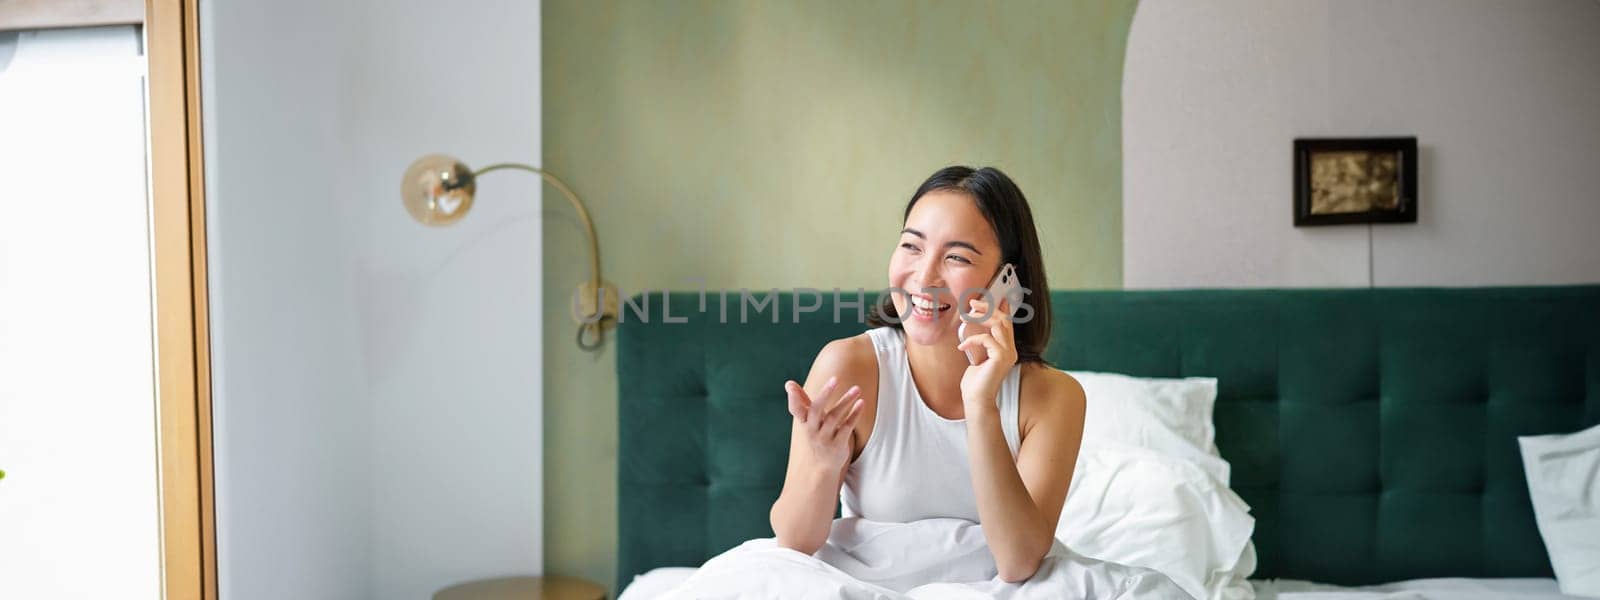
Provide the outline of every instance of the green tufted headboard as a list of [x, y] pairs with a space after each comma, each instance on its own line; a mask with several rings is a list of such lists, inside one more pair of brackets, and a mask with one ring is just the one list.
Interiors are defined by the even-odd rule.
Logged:
[[[1352, 584], [1435, 576], [1552, 576], [1532, 514], [1515, 436], [1577, 430], [1600, 422], [1600, 285], [1533, 288], [1113, 291], [1056, 292], [1051, 295], [1057, 322], [1047, 357], [1059, 368], [1160, 376], [1214, 376], [1220, 379], [1215, 417], [1219, 450], [1232, 464], [1232, 486], [1252, 507], [1259, 566], [1254, 577], [1283, 577]], [[648, 303], [646, 323], [628, 308], [617, 339], [619, 390], [619, 591], [637, 574], [661, 566], [692, 566], [746, 539], [771, 536], [767, 512], [782, 487], [790, 422], [780, 384], [804, 378], [816, 353], [827, 341], [861, 332], [855, 307], [844, 305], [837, 324], [830, 290], [818, 311], [795, 315], [792, 294], [757, 312], [734, 292], [727, 294], [727, 323], [719, 323], [719, 295], [688, 292], [672, 293], [666, 315], [661, 293], [631, 299]]]

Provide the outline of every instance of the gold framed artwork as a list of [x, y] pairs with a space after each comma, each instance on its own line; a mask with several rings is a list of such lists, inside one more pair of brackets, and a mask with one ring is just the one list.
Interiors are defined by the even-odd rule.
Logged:
[[1294, 140], [1294, 227], [1365, 223], [1394, 223], [1417, 222], [1417, 141], [1415, 137], [1388, 137], [1384, 138], [1331, 138]]

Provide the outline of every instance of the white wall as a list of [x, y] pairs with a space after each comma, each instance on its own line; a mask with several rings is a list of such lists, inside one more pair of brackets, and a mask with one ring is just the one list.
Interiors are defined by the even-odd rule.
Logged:
[[399, 202], [400, 173], [415, 157], [444, 151], [478, 167], [505, 160], [540, 164], [540, 3], [508, 0], [451, 2], [369, 0], [373, 3], [357, 17], [359, 45], [350, 54], [347, 86], [354, 91], [341, 101], [341, 119], [357, 130], [347, 162], [351, 187], [347, 230], [366, 241], [358, 251], [355, 290], [361, 307], [364, 372], [373, 415], [375, 598], [418, 598], [449, 582], [494, 575], [540, 573], [543, 567], [542, 529], [541, 180], [514, 170], [484, 176], [472, 214], [450, 228], [427, 228], [411, 220]]
[[485, 177], [474, 213], [453, 228], [429, 229], [411, 221], [398, 201], [399, 175], [414, 156], [445, 151], [477, 165], [504, 160], [540, 162], [539, 3], [478, 1], [458, 3], [290, 0], [270, 3], [202, 3], [201, 23], [211, 286], [221, 592], [225, 598], [420, 598], [459, 580], [542, 570], [542, 507], [539, 186], [534, 178], [501, 173]]
[[[1414, 0], [1241, 0], [1206, 2], [1144, 0], [1138, 7], [1129, 37], [1123, 86], [1124, 216], [1124, 281], [1127, 288], [1569, 284], [1600, 281], [1600, 187], [1594, 183], [1600, 146], [1600, 2], [1571, 0]], [[1415, 224], [1375, 225], [1368, 225], [1292, 228], [1292, 139], [1335, 136], [1416, 135], [1420, 144], [1419, 219]]]

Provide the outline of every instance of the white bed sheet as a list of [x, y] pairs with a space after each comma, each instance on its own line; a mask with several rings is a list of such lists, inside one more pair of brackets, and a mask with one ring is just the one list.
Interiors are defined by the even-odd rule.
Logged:
[[[1496, 599], [1517, 600], [1584, 600], [1580, 597], [1560, 594], [1556, 580], [1549, 578], [1519, 578], [1487, 579], [1461, 578], [1435, 578], [1412, 580], [1365, 587], [1343, 587], [1298, 580], [1250, 580], [1259, 600], [1482, 600]], [[638, 576], [623, 591], [617, 600], [652, 600], [681, 583], [698, 570], [691, 567], [659, 568]]]
[[1495, 599], [1518, 600], [1565, 600], [1582, 598], [1560, 594], [1556, 580], [1552, 578], [1429, 578], [1358, 587], [1343, 587], [1298, 580], [1250, 580], [1257, 593], [1257, 600], [1485, 600]]
[[643, 574], [637, 575], [634, 579], [622, 592], [617, 600], [652, 600], [662, 595], [687, 579], [698, 570], [694, 567], [665, 567], [653, 569]]

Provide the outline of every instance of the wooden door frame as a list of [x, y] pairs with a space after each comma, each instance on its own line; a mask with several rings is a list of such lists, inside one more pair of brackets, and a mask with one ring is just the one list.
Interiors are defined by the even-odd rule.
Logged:
[[198, 0], [145, 0], [150, 190], [157, 400], [162, 594], [168, 600], [215, 600], [218, 596], [212, 444], [211, 389], [204, 182], [200, 102]]

